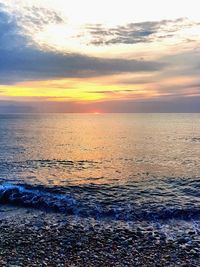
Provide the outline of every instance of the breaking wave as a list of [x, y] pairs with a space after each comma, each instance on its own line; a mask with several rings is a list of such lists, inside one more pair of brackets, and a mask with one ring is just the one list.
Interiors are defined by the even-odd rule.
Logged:
[[[68, 215], [74, 215], [82, 217], [92, 217], [98, 219], [103, 219], [105, 218], [113, 220], [134, 221], [149, 221], [173, 219], [180, 219], [187, 220], [200, 218], [200, 207], [193, 205], [169, 205], [169, 203], [142, 203], [135, 198], [135, 201], [129, 197], [125, 197], [124, 187], [107, 188], [104, 186], [84, 186], [86, 187], [77, 186], [65, 188], [59, 187], [52, 187], [8, 184], [0, 184], [0, 203], [24, 207], [44, 210], [50, 212], [55, 212], [64, 213]], [[117, 192], [124, 192], [119, 196], [115, 197]], [[107, 193], [109, 189], [110, 194]]]

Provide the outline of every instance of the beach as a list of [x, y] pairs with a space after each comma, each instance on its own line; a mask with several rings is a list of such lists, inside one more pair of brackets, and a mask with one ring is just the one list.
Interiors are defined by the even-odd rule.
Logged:
[[147, 267], [152, 266], [192, 266], [197, 267], [200, 263], [200, 242], [198, 229], [190, 228], [183, 234], [181, 231], [176, 237], [172, 238], [169, 234], [154, 227], [148, 223], [142, 223], [133, 225], [129, 225], [121, 223], [115, 224], [111, 228], [107, 222], [102, 222], [89, 218], [85, 219], [54, 213], [47, 213], [43, 211], [5, 206], [1, 209], [0, 234], [0, 266], [56, 266], [96, 266], [117, 266], [121, 267], [130, 266], [143, 266]]

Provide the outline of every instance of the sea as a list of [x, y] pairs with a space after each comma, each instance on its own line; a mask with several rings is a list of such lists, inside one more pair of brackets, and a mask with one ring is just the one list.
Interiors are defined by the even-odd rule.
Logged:
[[0, 114], [0, 202], [1, 206], [9, 204], [18, 207], [23, 207], [42, 210], [76, 216], [78, 218], [91, 218], [99, 221], [122, 222], [132, 224], [140, 222], [148, 222], [160, 224], [170, 220], [177, 223], [177, 225], [189, 223], [197, 228], [200, 226], [200, 114], [133, 114]]

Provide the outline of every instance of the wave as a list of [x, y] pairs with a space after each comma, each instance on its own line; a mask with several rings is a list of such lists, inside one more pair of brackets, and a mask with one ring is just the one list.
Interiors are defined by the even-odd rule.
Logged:
[[[151, 221], [173, 219], [182, 219], [187, 220], [200, 218], [200, 207], [194, 205], [188, 206], [181, 206], [173, 205], [169, 206], [164, 204], [160, 205], [154, 203], [154, 205], [140, 204], [132, 202], [123, 201], [119, 201], [116, 196], [116, 201], [110, 200], [109, 196], [100, 201], [98, 198], [98, 190], [93, 187], [87, 187], [83, 188], [76, 186], [74, 188], [77, 194], [71, 193], [68, 187], [68, 191], [59, 188], [53, 188], [42, 186], [21, 185], [9, 184], [0, 184], [0, 203], [23, 207], [45, 210], [51, 212], [56, 212], [85, 217], [92, 217], [98, 219], [106, 219], [129, 221], [147, 220]], [[82, 197], [81, 194], [85, 190], [89, 194], [93, 193], [96, 197], [90, 199]], [[104, 196], [108, 195], [108, 192], [103, 192]]]
[[73, 208], [75, 204], [75, 200], [72, 197], [60, 194], [55, 194], [47, 192], [41, 190], [36, 187], [31, 188], [31, 186], [18, 185], [8, 184], [4, 184], [0, 186], [0, 203], [3, 204], [11, 204], [16, 206], [29, 207], [39, 209], [45, 209], [50, 211], [61, 212], [67, 212], [71, 214]]

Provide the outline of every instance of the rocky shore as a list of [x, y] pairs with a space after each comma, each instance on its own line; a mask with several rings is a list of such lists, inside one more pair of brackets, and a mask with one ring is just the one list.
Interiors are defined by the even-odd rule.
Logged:
[[49, 214], [45, 212], [11, 208], [9, 208], [0, 211], [0, 266], [8, 266], [12, 267], [23, 266], [47, 266], [54, 267], [65, 266], [73, 267], [77, 266], [90, 267], [94, 266], [111, 267], [145, 266], [145, 267], [176, 266], [195, 267], [200, 266], [200, 233], [198, 229], [189, 229], [183, 234], [177, 234], [176, 238], [171, 238], [161, 231], [157, 230], [150, 225], [136, 225], [133, 227], [126, 227], [121, 224], [109, 228], [107, 223], [103, 226], [98, 222], [93, 221], [89, 223], [90, 219], [79, 220], [59, 214]]

